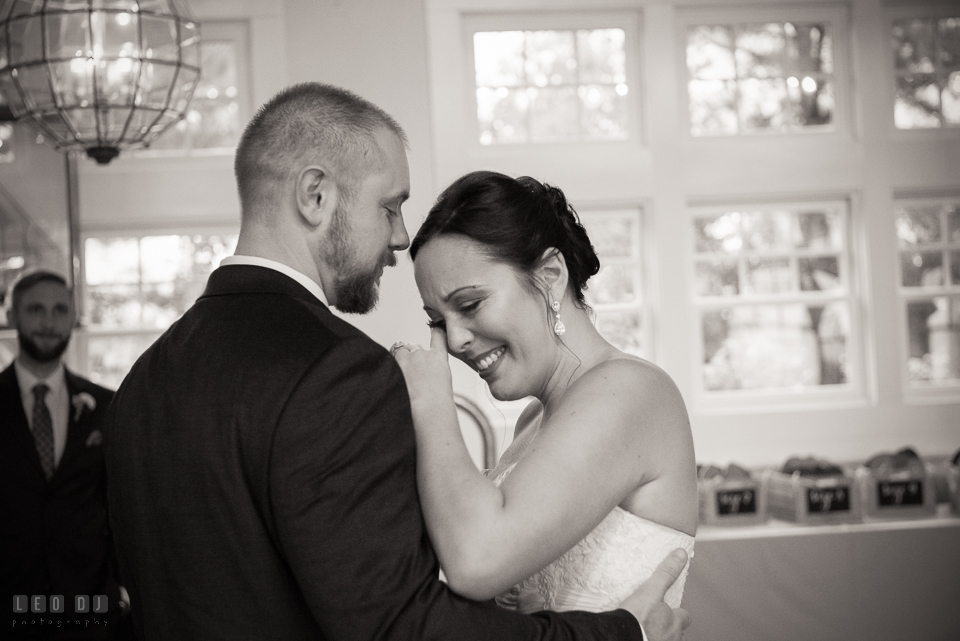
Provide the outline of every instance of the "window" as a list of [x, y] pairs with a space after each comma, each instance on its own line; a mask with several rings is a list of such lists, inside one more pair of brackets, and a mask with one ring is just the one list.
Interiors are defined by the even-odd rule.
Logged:
[[202, 292], [209, 276], [223, 258], [233, 253], [237, 240], [236, 233], [212, 233], [149, 235], [110, 235], [88, 236], [84, 241], [84, 268], [85, 274], [84, 313], [89, 330], [86, 339], [87, 360], [91, 377], [101, 384], [116, 387], [139, 356], [168, 326], [185, 312]]
[[687, 28], [686, 64], [688, 71], [688, 97], [691, 136], [734, 135], [760, 133], [829, 130], [834, 124], [836, 95], [834, 73], [834, 26], [826, 21], [795, 22], [778, 21], [774, 22], [730, 24], [697, 24]]
[[473, 34], [473, 44], [479, 141], [484, 145], [513, 143], [592, 140], [622, 140], [628, 137], [625, 31], [619, 28], [598, 29], [517, 31], [482, 31]]
[[842, 202], [735, 207], [696, 211], [693, 221], [694, 241], [694, 302], [699, 311], [702, 352], [702, 389], [708, 393], [743, 391], [793, 393], [826, 388], [844, 388], [855, 379], [852, 335], [855, 311], [847, 229], [847, 204]]
[[641, 277], [640, 212], [636, 210], [594, 211], [581, 214], [581, 220], [600, 259], [601, 267], [599, 273], [588, 281], [585, 296], [587, 302], [595, 311], [597, 328], [601, 335], [622, 351], [639, 356], [649, 356], [645, 350]]
[[960, 386], [960, 199], [901, 201], [896, 208], [896, 228], [900, 252], [900, 295], [906, 313], [907, 347], [907, 368], [909, 384], [914, 388], [926, 388], [940, 386]]
[[15, 161], [14, 152], [14, 127], [13, 123], [7, 122], [0, 122], [0, 162], [7, 163]]
[[894, 20], [892, 31], [892, 41], [895, 57], [896, 91], [894, 114], [895, 126], [900, 129], [951, 127], [960, 126], [960, 16], [939, 18], [915, 18]]
[[201, 76], [184, 118], [170, 127], [149, 147], [150, 151], [188, 151], [223, 149], [232, 149], [236, 147], [247, 117], [247, 39], [245, 25], [237, 23], [204, 23], [202, 27], [200, 53]]

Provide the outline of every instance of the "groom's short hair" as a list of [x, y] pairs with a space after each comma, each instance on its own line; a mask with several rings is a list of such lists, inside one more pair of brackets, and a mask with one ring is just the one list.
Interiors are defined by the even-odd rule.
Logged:
[[312, 162], [323, 162], [335, 169], [346, 181], [338, 184], [348, 199], [352, 193], [353, 184], [384, 161], [375, 137], [378, 132], [385, 129], [395, 134], [406, 144], [406, 135], [395, 119], [374, 104], [345, 89], [316, 82], [308, 82], [291, 86], [281, 91], [260, 108], [245, 129], [237, 149], [234, 167], [243, 216], [254, 215], [266, 198], [269, 203], [271, 189], [293, 179], [303, 166]]

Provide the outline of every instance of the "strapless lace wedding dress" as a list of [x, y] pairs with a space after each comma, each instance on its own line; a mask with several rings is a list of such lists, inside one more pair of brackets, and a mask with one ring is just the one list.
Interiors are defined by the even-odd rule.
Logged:
[[[599, 612], [615, 609], [650, 576], [662, 560], [674, 549], [683, 548], [692, 560], [695, 538], [687, 534], [637, 516], [617, 506], [588, 535], [562, 556], [495, 599], [499, 606], [525, 613], [547, 610], [557, 611], [580, 610]], [[673, 608], [679, 608], [688, 571], [689, 563], [677, 581], [666, 593], [665, 602]], [[498, 487], [516, 464], [505, 469], [493, 481]]]

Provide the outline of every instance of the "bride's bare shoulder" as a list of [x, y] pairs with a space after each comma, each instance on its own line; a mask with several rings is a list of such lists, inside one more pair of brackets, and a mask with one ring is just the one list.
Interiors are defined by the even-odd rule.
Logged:
[[621, 355], [601, 362], [592, 367], [580, 377], [570, 391], [574, 392], [571, 399], [580, 402], [601, 402], [607, 406], [611, 404], [627, 412], [643, 411], [647, 413], [658, 409], [669, 413], [686, 415], [685, 407], [679, 391], [673, 380], [663, 369], [652, 363], [640, 358], [627, 355]]

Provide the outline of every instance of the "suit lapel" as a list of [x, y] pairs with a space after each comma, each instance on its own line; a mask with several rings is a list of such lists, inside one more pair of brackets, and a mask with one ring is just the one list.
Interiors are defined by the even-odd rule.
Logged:
[[40, 478], [45, 478], [44, 473], [24, 409], [20, 390], [13, 364], [0, 374], [0, 407], [6, 408], [5, 413], [9, 419], [8, 425], [2, 429], [9, 430], [7, 437], [12, 446], [22, 451], [26, 460], [30, 460]]
[[89, 418], [90, 413], [88, 409], [78, 413], [73, 404], [73, 400], [82, 390], [79, 379], [65, 368], [64, 370], [68, 394], [68, 419], [67, 438], [63, 454], [54, 474], [54, 479], [60, 470], [71, 463], [85, 446], [86, 429], [86, 423]]

